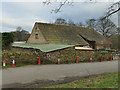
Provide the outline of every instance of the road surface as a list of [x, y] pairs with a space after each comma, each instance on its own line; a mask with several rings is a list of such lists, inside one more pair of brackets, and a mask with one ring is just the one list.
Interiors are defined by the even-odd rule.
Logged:
[[[24, 88], [33, 87], [38, 87], [38, 88], [42, 86], [55, 84], [55, 81], [58, 81], [58, 84], [63, 82], [67, 82], [73, 80], [80, 79], [82, 77], [93, 75], [108, 73], [118, 72], [118, 61], [106, 61], [102, 62], [86, 63], [73, 64], [69, 64], [51, 65], [33, 65], [25, 66], [21, 67], [9, 68], [2, 69], [2, 83], [3, 88], [20, 88], [20, 87]], [[67, 81], [64, 81], [65, 80]]]

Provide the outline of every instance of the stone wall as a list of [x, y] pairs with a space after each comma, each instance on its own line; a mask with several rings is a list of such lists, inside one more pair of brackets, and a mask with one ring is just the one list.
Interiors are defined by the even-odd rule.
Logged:
[[15, 58], [16, 63], [29, 64], [37, 64], [39, 55], [41, 59], [41, 63], [44, 64], [56, 64], [58, 59], [58, 57], [60, 57], [61, 63], [75, 63], [76, 58], [78, 55], [78, 59], [79, 63], [82, 62], [89, 62], [90, 60], [90, 56], [92, 56], [94, 62], [95, 61], [100, 61], [101, 56], [103, 56], [104, 60], [104, 61], [109, 60], [110, 60], [110, 56], [115, 56], [116, 53], [112, 52], [108, 52], [92, 51], [87, 51], [75, 50], [74, 47], [70, 47], [72, 48], [68, 48], [64, 49], [51, 52], [47, 53], [42, 52], [39, 50], [29, 49], [15, 48], [11, 50], [13, 51], [3, 51], [2, 55], [3, 60], [6, 60], [7, 64], [11, 64], [13, 57]]
[[[34, 26], [31, 34], [27, 41], [27, 43], [39, 43], [43, 44], [48, 43], [45, 39], [40, 29], [38, 28], [40, 27], [37, 27], [36, 23], [35, 26]], [[36, 40], [35, 35], [36, 34], [38, 34], [38, 38]]]
[[79, 50], [75, 50], [73, 46], [72, 48], [68, 48], [63, 50], [52, 52], [46, 53], [46, 56], [48, 60], [57, 61], [58, 57], [60, 57], [61, 61], [61, 63], [74, 63], [76, 59], [76, 57], [78, 57], [78, 61], [81, 62], [89, 62], [90, 60], [90, 56], [92, 56], [94, 62], [95, 61], [100, 61], [101, 60], [101, 56], [103, 56], [104, 60], [104, 61], [109, 60], [110, 60], [110, 56], [114, 56], [117, 55], [113, 52], [107, 52], [95, 51], [91, 51]]

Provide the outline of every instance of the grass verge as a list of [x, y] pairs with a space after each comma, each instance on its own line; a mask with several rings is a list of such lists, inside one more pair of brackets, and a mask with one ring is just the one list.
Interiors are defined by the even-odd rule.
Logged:
[[[38, 65], [36, 63], [30, 64], [23, 64], [19, 63], [21, 64], [16, 64], [15, 67], [18, 67], [30, 65]], [[5, 68], [12, 67], [12, 65], [8, 65], [4, 66], [0, 66], [4, 69]]]
[[45, 87], [46, 88], [118, 88], [118, 73], [113, 73], [111, 74], [106, 74], [102, 75], [94, 76], [87, 78], [75, 81], [74, 81], [70, 83], [56, 85]]

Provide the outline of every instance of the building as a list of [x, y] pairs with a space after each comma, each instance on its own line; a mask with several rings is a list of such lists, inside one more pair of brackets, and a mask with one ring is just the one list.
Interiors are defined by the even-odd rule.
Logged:
[[[44, 60], [47, 64], [48, 62], [53, 63], [57, 63], [58, 57], [60, 57], [62, 62], [65, 63], [69, 62], [68, 61], [72, 63], [75, 62], [76, 57], [78, 57], [80, 62], [85, 61], [89, 61], [90, 56], [91, 56], [95, 59], [93, 60], [99, 60], [99, 59], [101, 56], [101, 52], [96, 51], [96, 49], [105, 48], [110, 48], [111, 44], [111, 42], [106, 38], [97, 32], [93, 29], [86, 27], [73, 26], [63, 25], [52, 24], [42, 23], [36, 22], [34, 26], [30, 36], [26, 42], [14, 42], [12, 45], [13, 48], [11, 49], [14, 51], [26, 52], [31, 53], [32, 57], [41, 57], [41, 60]], [[108, 52], [104, 52], [104, 57], [109, 58], [111, 55], [112, 54]], [[33, 58], [29, 59], [27, 57], [27, 60], [31, 60], [33, 61], [37, 60], [37, 58], [31, 59]]]
[[111, 43], [108, 39], [108, 38], [105, 37], [100, 34], [93, 29], [92, 28], [76, 26], [62, 25], [54, 24], [42, 23], [36, 22], [34, 26], [31, 34], [27, 41], [27, 43], [32, 44], [46, 44], [63, 45], [72, 45], [76, 46], [76, 49], [85, 49], [85, 48], [89, 49], [93, 48], [91, 49], [109, 48], [111, 47]]

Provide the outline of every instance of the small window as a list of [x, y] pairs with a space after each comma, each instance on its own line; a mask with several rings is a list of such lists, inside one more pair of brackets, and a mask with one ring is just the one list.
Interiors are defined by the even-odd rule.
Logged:
[[37, 26], [35, 29], [35, 32], [37, 32]]
[[35, 37], [35, 39], [38, 39], [38, 34], [36, 32]]

